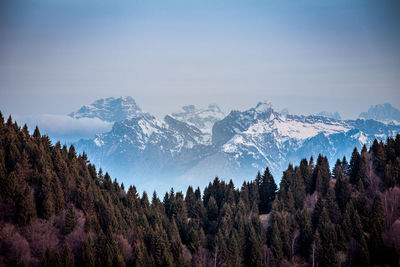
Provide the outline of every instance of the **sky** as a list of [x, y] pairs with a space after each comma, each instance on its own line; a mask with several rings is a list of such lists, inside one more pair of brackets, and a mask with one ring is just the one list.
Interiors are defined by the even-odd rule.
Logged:
[[[388, 102], [400, 109], [400, 0], [366, 0], [240, 1], [233, 0], [207, 1], [165, 1], [36, 0], [0, 0], [0, 111], [21, 118], [36, 116], [56, 119], [102, 97], [129, 95], [145, 110], [160, 117], [188, 104], [203, 106], [215, 102], [226, 112], [235, 109], [243, 110], [255, 106], [260, 100], [270, 100], [277, 110], [286, 108], [292, 113], [308, 114], [323, 111], [338, 111], [344, 119], [354, 119], [371, 105]], [[109, 126], [93, 122], [95, 131]]]

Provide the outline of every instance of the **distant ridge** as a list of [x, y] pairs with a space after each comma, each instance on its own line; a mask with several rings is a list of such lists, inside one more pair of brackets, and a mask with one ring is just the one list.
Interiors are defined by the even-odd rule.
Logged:
[[362, 112], [359, 116], [359, 118], [376, 120], [389, 122], [391, 121], [395, 121], [400, 122], [400, 110], [395, 108], [389, 103], [385, 103], [383, 104], [376, 105], [370, 107], [367, 112]]

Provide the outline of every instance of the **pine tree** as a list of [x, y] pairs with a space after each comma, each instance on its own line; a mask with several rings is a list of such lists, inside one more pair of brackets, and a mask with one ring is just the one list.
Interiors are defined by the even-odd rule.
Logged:
[[367, 169], [366, 156], [366, 152], [363, 152], [360, 158], [359, 164], [359, 168], [357, 174], [356, 173], [357, 178], [354, 181], [358, 183], [361, 180], [364, 184], [365, 182], [366, 173]]
[[94, 243], [90, 235], [89, 238], [83, 241], [82, 244], [81, 261], [81, 265], [83, 266], [94, 267], [95, 265], [95, 261], [96, 253]]
[[50, 267], [52, 266], [51, 253], [49, 249], [50, 248], [47, 248], [44, 253], [40, 262], [40, 265], [43, 267]]
[[1, 194], [0, 194], [7, 202], [11, 203], [15, 201], [18, 191], [18, 180], [15, 170], [8, 175], [8, 177], [3, 180], [1, 185], [0, 186]]
[[350, 183], [354, 185], [357, 185], [359, 180], [358, 172], [359, 172], [361, 156], [360, 155], [358, 152], [357, 148], [354, 148], [351, 158], [350, 163]]
[[342, 173], [340, 170], [335, 184], [335, 188], [336, 200], [339, 207], [342, 212], [343, 213], [350, 198], [350, 193], [351, 193], [349, 184], [347, 180], [343, 178]]
[[304, 183], [304, 181], [301, 175], [300, 169], [296, 167], [294, 174], [292, 178], [292, 182], [290, 186], [290, 191], [292, 192], [294, 200], [294, 205], [295, 209], [302, 209], [303, 205], [306, 195], [306, 189]]
[[271, 240], [271, 248], [274, 255], [277, 260], [280, 261], [283, 259], [283, 248], [280, 231], [279, 222], [276, 218], [277, 218], [277, 215], [274, 216], [275, 219], [273, 223], [272, 235]]
[[375, 194], [372, 210], [372, 219], [373, 217], [371, 228], [371, 233], [369, 241], [369, 250], [371, 253], [371, 259], [373, 263], [378, 264], [382, 264], [384, 260], [382, 256], [385, 245], [384, 246], [383, 235], [386, 229], [385, 225], [384, 210], [382, 200], [379, 194]]
[[336, 199], [334, 190], [331, 187], [328, 191], [326, 198], [326, 205], [329, 217], [331, 221], [331, 222], [335, 224], [339, 222], [341, 215]]
[[323, 198], [320, 196], [319, 196], [312, 215], [313, 228], [316, 229], [317, 226], [319, 222], [320, 216], [322, 212], [322, 211], [325, 207], [325, 204]]
[[187, 209], [189, 218], [196, 218], [195, 208], [196, 202], [196, 197], [191, 186], [189, 186], [186, 193], [185, 198], [186, 209]]
[[343, 172], [342, 167], [342, 163], [339, 158], [338, 160], [337, 158], [337, 160], [333, 169], [333, 174], [332, 172], [333, 179], [337, 179], [339, 174], [339, 172]]
[[301, 175], [303, 179], [307, 195], [308, 194], [312, 194], [312, 175], [311, 175], [312, 173], [309, 165], [308, 164], [307, 159], [302, 159], [300, 165], [300, 169]]
[[72, 206], [74, 205], [69, 205], [68, 211], [67, 212], [65, 216], [65, 234], [67, 234], [71, 233], [74, 229], [77, 223], [77, 219], [74, 207]]
[[210, 197], [209, 201], [208, 202], [207, 209], [208, 219], [211, 221], [216, 220], [218, 216], [218, 207], [216, 202], [214, 198], [215, 197]]
[[373, 161], [377, 172], [379, 173], [383, 173], [385, 171], [386, 161], [386, 154], [384, 148], [384, 146], [382, 142], [378, 143], [377, 140], [375, 140], [371, 149], [373, 151], [374, 161]]
[[33, 195], [29, 186], [26, 186], [24, 190], [17, 203], [17, 221], [19, 225], [23, 226], [29, 223], [30, 221], [36, 217], [36, 208]]
[[61, 255], [61, 259], [63, 264], [63, 266], [67, 267], [70, 266], [74, 266], [74, 262], [75, 262], [73, 253], [72, 252], [72, 251], [68, 245], [65, 245]]
[[35, 139], [36, 140], [38, 141], [41, 137], [40, 130], [39, 132], [38, 126], [36, 126], [34, 131], [33, 136]]
[[346, 156], [344, 156], [342, 160], [342, 172], [343, 176], [348, 176], [350, 171], [350, 167], [347, 161]]
[[261, 213], [267, 213], [269, 212], [271, 208], [272, 202], [274, 200], [277, 189], [277, 186], [272, 175], [271, 174], [268, 167], [265, 170], [264, 175], [262, 176], [259, 188], [260, 201], [259, 205], [259, 209]]
[[300, 218], [297, 219], [300, 228], [299, 247], [300, 252], [304, 257], [308, 256], [313, 237], [313, 233], [312, 226], [311, 217], [309, 211], [304, 207], [300, 214]]
[[396, 185], [396, 181], [394, 175], [394, 168], [393, 168], [391, 163], [390, 162], [387, 164], [386, 165], [384, 173], [384, 182], [385, 188], [389, 189], [390, 188], [394, 187]]
[[262, 266], [262, 257], [261, 246], [255, 232], [254, 228], [253, 228], [250, 223], [249, 230], [249, 235], [247, 243], [248, 246], [249, 256], [248, 260], [249, 266]]
[[52, 188], [51, 183], [51, 179], [48, 175], [48, 170], [46, 170], [44, 175], [41, 178], [41, 186], [39, 194], [39, 201], [38, 214], [42, 217], [46, 219], [48, 219], [52, 216], [53, 216], [55, 212], [53, 196]]
[[335, 229], [329, 218], [328, 214], [325, 208], [323, 208], [319, 221], [317, 229], [319, 233], [321, 242], [321, 246], [318, 253], [319, 257], [319, 261], [322, 266], [336, 266], [337, 264], [335, 254], [335, 250], [334, 245], [336, 242], [337, 238], [336, 234]]

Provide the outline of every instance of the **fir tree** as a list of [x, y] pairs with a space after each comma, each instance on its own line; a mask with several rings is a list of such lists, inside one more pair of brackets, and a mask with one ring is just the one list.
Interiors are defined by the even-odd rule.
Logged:
[[335, 188], [336, 200], [338, 205], [342, 212], [344, 212], [347, 204], [350, 198], [350, 193], [351, 193], [349, 184], [347, 180], [343, 178], [342, 173], [340, 170], [335, 184]]
[[83, 266], [94, 267], [95, 265], [95, 261], [96, 253], [94, 243], [91, 237], [89, 235], [89, 238], [83, 241], [81, 251], [82, 249], [81, 256], [81, 265]]
[[271, 208], [272, 202], [274, 200], [277, 189], [277, 186], [272, 175], [271, 174], [268, 167], [265, 170], [264, 175], [262, 176], [259, 188], [260, 201], [259, 205], [259, 209], [261, 213], [267, 213], [269, 212]]
[[36, 208], [33, 195], [29, 186], [26, 186], [18, 202], [17, 203], [17, 215], [16, 213], [18, 225], [19, 224], [23, 226], [27, 224], [33, 219], [36, 217]]
[[50, 248], [47, 248], [44, 253], [40, 262], [40, 265], [43, 267], [51, 267], [52, 265], [51, 253], [49, 249]]
[[350, 183], [354, 185], [357, 185], [359, 180], [358, 179], [360, 178], [358, 174], [360, 167], [361, 156], [360, 155], [358, 152], [357, 148], [354, 148], [351, 158], [350, 163]]
[[74, 266], [74, 262], [75, 262], [73, 253], [72, 252], [72, 251], [68, 245], [65, 245], [61, 255], [61, 259], [63, 266], [67, 267], [68, 266]]
[[68, 211], [67, 212], [65, 216], [65, 234], [67, 234], [71, 233], [74, 229], [77, 223], [77, 219], [74, 207], [72, 206], [74, 205], [69, 205]]

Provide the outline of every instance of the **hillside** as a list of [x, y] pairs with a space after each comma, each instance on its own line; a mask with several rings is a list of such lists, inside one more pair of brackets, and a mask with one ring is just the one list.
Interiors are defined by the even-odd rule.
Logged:
[[86, 154], [77, 154], [73, 145], [68, 148], [57, 143], [52, 145], [48, 137], [41, 134], [37, 127], [31, 136], [26, 126], [21, 127], [9, 117], [5, 122], [0, 112], [0, 266], [207, 266], [385, 266], [398, 266], [400, 253], [400, 135], [387, 139], [386, 144], [375, 140], [369, 150], [364, 146], [360, 154], [355, 148], [349, 161], [345, 158], [339, 159], [331, 170], [327, 157], [320, 155], [315, 159], [302, 159], [298, 166], [289, 165], [282, 175], [279, 190], [269, 169], [255, 175], [255, 179], [236, 188], [232, 181], [228, 182], [215, 178], [203, 191], [189, 187], [185, 193], [171, 191], [163, 195], [162, 201], [155, 192], [150, 199], [146, 192], [140, 197], [133, 185], [127, 188], [91, 164]]

